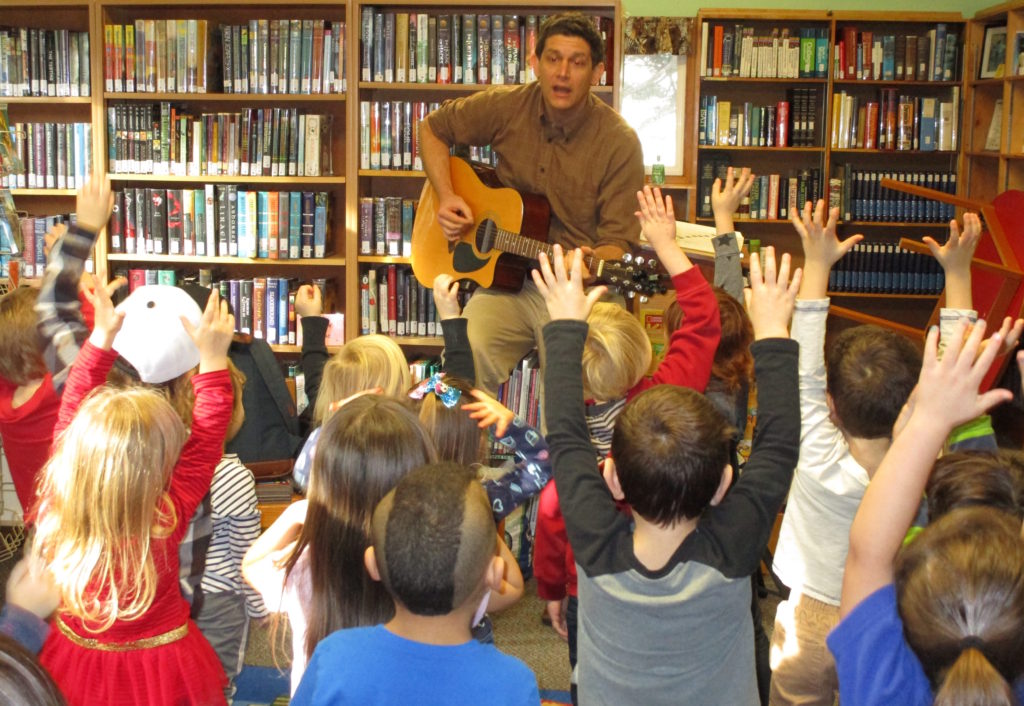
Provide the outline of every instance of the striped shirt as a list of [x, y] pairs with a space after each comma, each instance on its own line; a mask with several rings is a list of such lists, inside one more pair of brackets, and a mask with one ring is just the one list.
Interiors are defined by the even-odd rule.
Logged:
[[239, 459], [236, 454], [225, 454], [216, 467], [211, 489], [212, 523], [213, 528], [201, 583], [203, 593], [232, 592], [245, 593], [248, 616], [257, 618], [267, 616], [268, 612], [259, 595], [241, 576], [242, 558], [260, 534], [260, 512], [258, 507], [253, 474]]

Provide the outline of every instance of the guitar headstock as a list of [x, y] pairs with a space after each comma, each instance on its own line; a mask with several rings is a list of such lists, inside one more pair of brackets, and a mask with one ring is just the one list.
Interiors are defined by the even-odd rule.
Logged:
[[627, 253], [619, 260], [606, 260], [601, 263], [596, 276], [598, 282], [607, 285], [611, 290], [619, 292], [629, 300], [639, 296], [643, 302], [651, 295], [665, 293], [671, 284], [671, 280], [652, 253], [642, 251], [636, 255]]

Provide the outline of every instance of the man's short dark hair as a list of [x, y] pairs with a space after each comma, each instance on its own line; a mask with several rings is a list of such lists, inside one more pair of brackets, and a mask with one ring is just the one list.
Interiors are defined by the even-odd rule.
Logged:
[[495, 526], [486, 493], [471, 468], [448, 462], [425, 465], [408, 473], [378, 505], [372, 518], [371, 535], [382, 582], [394, 599], [416, 615], [435, 616], [449, 614], [471, 597], [495, 552], [496, 544]]
[[734, 430], [710, 401], [695, 391], [677, 386], [661, 385], [647, 390], [628, 403], [616, 421], [611, 450], [624, 498], [641, 517], [661, 525], [697, 517], [708, 507], [720, 484], [724, 468], [729, 462], [729, 449]]
[[541, 58], [548, 37], [559, 35], [583, 38], [590, 47], [592, 67], [605, 61], [605, 43], [592, 18], [578, 12], [568, 12], [550, 16], [542, 23], [538, 33], [535, 49], [536, 58]]
[[922, 358], [919, 348], [905, 336], [878, 326], [862, 325], [847, 330], [839, 334], [828, 348], [826, 358], [827, 391], [831, 395], [840, 427], [851, 436], [871, 439], [891, 436], [893, 425], [918, 380]]

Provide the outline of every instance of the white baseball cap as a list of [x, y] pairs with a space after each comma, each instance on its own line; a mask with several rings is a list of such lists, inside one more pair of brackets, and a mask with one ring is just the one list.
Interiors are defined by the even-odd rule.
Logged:
[[115, 309], [125, 314], [124, 322], [113, 343], [113, 348], [136, 369], [142, 381], [148, 383], [161, 383], [174, 379], [198, 365], [200, 358], [199, 350], [181, 322], [182, 315], [195, 327], [199, 327], [202, 312], [195, 300], [181, 288], [165, 285], [146, 285], [138, 288]]

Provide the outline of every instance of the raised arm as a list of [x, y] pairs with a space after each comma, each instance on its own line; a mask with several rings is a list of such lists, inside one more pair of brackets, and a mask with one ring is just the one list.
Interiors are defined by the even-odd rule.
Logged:
[[462, 316], [458, 300], [458, 283], [448, 274], [438, 274], [433, 284], [433, 297], [440, 321], [445, 345], [442, 357], [442, 370], [448, 374], [476, 383], [475, 364], [467, 330], [467, 320]]
[[971, 282], [971, 263], [981, 236], [981, 225], [979, 216], [974, 213], [964, 213], [964, 227], [962, 232], [955, 219], [949, 222], [949, 234], [945, 243], [941, 246], [930, 236], [923, 237], [923, 241], [944, 270], [945, 282], [946, 308], [968, 310], [973, 309]]
[[295, 294], [295, 312], [301, 319], [303, 339], [301, 353], [301, 363], [304, 379], [304, 389], [309, 402], [303, 415], [311, 417], [318, 397], [324, 368], [329, 357], [325, 341], [329, 322], [323, 315], [323, 303], [320, 288], [314, 285], [301, 285]]
[[[229, 313], [227, 302], [221, 300], [217, 290], [213, 288], [197, 329], [193, 329], [190, 323], [182, 316], [182, 324], [198, 348], [200, 360], [198, 372], [191, 380], [195, 393], [190, 433], [172, 475], [170, 494], [172, 499], [189, 518], [201, 498], [209, 492], [215, 467], [222, 455], [225, 435], [231, 416], [233, 397], [227, 366], [229, 348], [234, 332], [234, 316]], [[184, 522], [179, 522], [180, 532], [185, 532]]]
[[802, 300], [824, 299], [827, 295], [829, 273], [833, 265], [862, 240], [863, 236], [858, 234], [841, 241], [837, 238], [836, 231], [839, 209], [835, 207], [826, 213], [824, 200], [819, 200], [813, 210], [809, 200], [800, 212], [793, 211], [790, 220], [800, 237], [804, 254], [803, 278], [798, 298]]
[[984, 322], [978, 322], [965, 342], [966, 323], [961, 323], [940, 360], [938, 353], [938, 330], [934, 327], [928, 332], [919, 382], [895, 426], [893, 442], [868, 487], [851, 527], [849, 552], [844, 573], [840, 612], [844, 616], [875, 591], [893, 582], [893, 561], [917, 512], [925, 485], [936, 458], [950, 432], [956, 425], [978, 416], [994, 405], [1012, 398], [1008, 391], [996, 389], [979, 395], [979, 387], [1011, 326], [1008, 318], [999, 333], [994, 334], [983, 352], [979, 353], [985, 329]]
[[[85, 265], [99, 232], [108, 221], [113, 205], [113, 198], [108, 179], [91, 179], [79, 190], [76, 202], [76, 222], [57, 241], [50, 252], [36, 307], [39, 330], [45, 341], [44, 360], [53, 377], [54, 387], [59, 393], [67, 379], [69, 369], [89, 335], [89, 330], [80, 314], [79, 285]], [[101, 284], [106, 280], [100, 277]]]
[[742, 199], [748, 195], [754, 180], [754, 176], [749, 168], [744, 167], [734, 180], [734, 168], [729, 167], [724, 181], [716, 179], [712, 187], [711, 200], [716, 229], [716, 235], [712, 240], [715, 256], [714, 285], [723, 289], [734, 298], [743, 301], [743, 279], [741, 257], [733, 219]]

